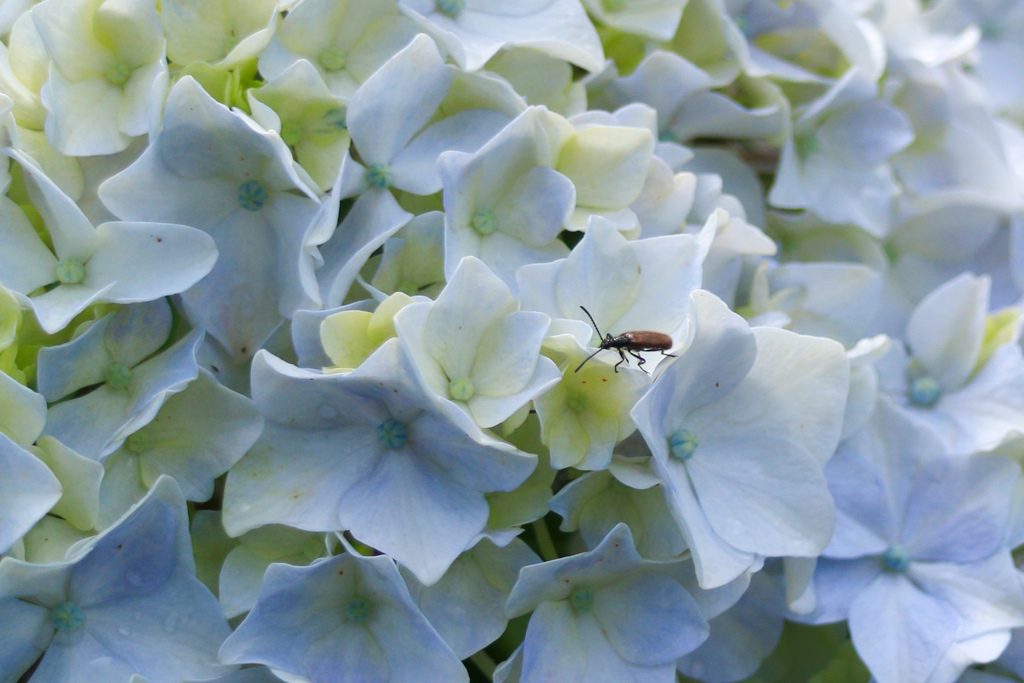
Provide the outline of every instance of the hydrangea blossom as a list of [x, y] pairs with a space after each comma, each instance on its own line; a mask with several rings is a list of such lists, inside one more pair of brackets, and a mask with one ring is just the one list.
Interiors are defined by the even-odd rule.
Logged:
[[141, 683], [366, 681], [676, 681], [1004, 683], [1024, 674], [1024, 596], [1015, 559], [1024, 541], [1024, 404], [1021, 341], [1024, 307], [1024, 132], [1019, 82], [1021, 3], [984, 0], [252, 0], [0, 0], [0, 635], [0, 680]]
[[[843, 444], [827, 471], [840, 514], [835, 535], [819, 561], [814, 579], [819, 603], [809, 619], [820, 622], [848, 618], [853, 642], [878, 681], [927, 681], [952, 644], [996, 630], [1007, 631], [1024, 623], [1024, 595], [1019, 576], [1003, 543], [1009, 511], [1010, 489], [1020, 466], [1000, 456], [978, 454], [949, 456], [941, 441], [926, 427], [916, 426], [882, 398], [873, 420]], [[940, 679], [954, 680], [960, 671]]]
[[161, 23], [155, 7], [147, 2], [92, 2], [84, 0], [46, 0], [31, 10], [36, 27], [51, 61], [49, 77], [41, 92], [41, 100], [47, 111], [47, 134], [56, 149], [66, 155], [87, 156], [119, 152], [128, 147], [132, 138], [150, 132], [151, 108], [162, 100], [168, 77]]
[[415, 605], [392, 559], [386, 556], [364, 557], [352, 551], [299, 568], [275, 563], [268, 570], [256, 607], [221, 647], [220, 658], [230, 663], [259, 662], [284, 675], [301, 676], [312, 683], [373, 680], [390, 681], [468, 681], [464, 667]]
[[[840, 346], [831, 340], [801, 336], [771, 328], [751, 329], [714, 296], [698, 291], [691, 295], [695, 312], [693, 339], [685, 353], [662, 374], [633, 410], [633, 417], [653, 453], [656, 470], [666, 484], [666, 496], [690, 548], [702, 587], [717, 588], [757, 565], [761, 556], [816, 556], [828, 543], [834, 522], [834, 508], [822, 470], [839, 440], [849, 374], [848, 362]], [[803, 369], [798, 373], [784, 369], [795, 364]]]
[[58, 332], [89, 305], [105, 301], [124, 303], [151, 300], [188, 289], [209, 272], [219, 254], [212, 239], [195, 229], [178, 224], [110, 221], [95, 227], [78, 206], [26, 157], [14, 150], [9, 155], [19, 162], [32, 207], [44, 221], [47, 240], [35, 229], [22, 208], [8, 197], [0, 198], [0, 209], [4, 214], [2, 233], [8, 247], [0, 256], [0, 283], [23, 296], [32, 307], [43, 329], [50, 333]]
[[161, 478], [147, 497], [108, 530], [72, 548], [64, 561], [37, 565], [5, 557], [0, 563], [0, 608], [4, 615], [5, 647], [1, 658], [5, 675], [20, 676], [42, 654], [42, 659], [29, 680], [62, 680], [85, 683], [97, 680], [125, 680], [138, 672], [154, 683], [176, 683], [183, 678], [209, 678], [231, 670], [217, 660], [216, 649], [231, 631], [214, 598], [195, 577], [184, 500], [172, 479]]
[[316, 261], [309, 236], [322, 207], [315, 193], [294, 172], [290, 153], [280, 138], [259, 129], [213, 100], [193, 78], [182, 78], [168, 96], [162, 131], [133, 165], [103, 183], [99, 197], [112, 212], [130, 220], [169, 220], [198, 228], [210, 234], [220, 254], [209, 276], [184, 296], [213, 338], [220, 342], [232, 357], [250, 358], [287, 315], [300, 306], [320, 300], [311, 275]]
[[[312, 531], [350, 531], [356, 539], [386, 551], [426, 584], [433, 584], [486, 527], [488, 512], [484, 492], [515, 489], [536, 466], [535, 458], [487, 437], [467, 419], [455, 422], [436, 409], [417, 384], [396, 340], [389, 341], [353, 373], [326, 376], [296, 368], [263, 353], [254, 365], [257, 406], [269, 422], [260, 440], [230, 475], [225, 498], [225, 528], [234, 535], [267, 523], [281, 523]], [[299, 456], [306, 463], [301, 471], [284, 464]], [[337, 450], [339, 440], [349, 443], [349, 449]], [[277, 474], [282, 467], [290, 473], [286, 478]]]

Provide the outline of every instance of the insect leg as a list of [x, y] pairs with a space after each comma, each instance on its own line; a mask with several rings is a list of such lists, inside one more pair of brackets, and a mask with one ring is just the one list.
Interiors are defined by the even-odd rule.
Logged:
[[627, 360], [625, 356], [625, 353], [623, 349], [620, 348], [615, 350], [617, 350], [620, 356], [620, 361], [614, 365], [614, 372], [617, 373], [618, 371], [618, 367]]
[[642, 356], [637, 353], [633, 351], [629, 351], [630, 355], [631, 355], [638, 360], [638, 368], [646, 373], [648, 372], [642, 367], [646, 361]]
[[672, 357], [674, 358], [677, 357], [675, 354], [671, 354], [666, 352], [665, 350], [661, 350], [661, 353], [663, 356]]

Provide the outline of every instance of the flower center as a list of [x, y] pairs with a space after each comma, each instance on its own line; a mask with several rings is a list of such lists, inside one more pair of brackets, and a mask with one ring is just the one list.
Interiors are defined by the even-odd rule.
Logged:
[[153, 441], [151, 436], [145, 431], [139, 431], [133, 433], [127, 437], [124, 443], [125, 448], [133, 453], [140, 454], [146, 452], [152, 448]]
[[687, 429], [680, 429], [672, 434], [669, 438], [670, 451], [673, 456], [682, 460], [686, 460], [693, 456], [699, 444], [697, 436], [691, 431]]
[[358, 624], [364, 623], [370, 616], [372, 610], [370, 604], [362, 597], [356, 596], [351, 599], [344, 609], [346, 618], [352, 622]]
[[347, 61], [345, 53], [340, 49], [336, 47], [331, 47], [320, 53], [318, 60], [325, 70], [330, 71], [339, 71], [345, 68]]
[[346, 110], [342, 108], [333, 108], [324, 113], [322, 119], [325, 126], [330, 129], [339, 130], [343, 130], [347, 128], [346, 114]]
[[123, 62], [116, 62], [108, 66], [104, 73], [104, 77], [112, 84], [116, 86], [121, 86], [129, 79], [132, 73], [131, 67]]
[[925, 408], [931, 408], [935, 406], [940, 399], [942, 394], [941, 389], [937, 381], [928, 375], [915, 378], [911, 381], [908, 391], [908, 398], [912, 404]]
[[483, 236], [489, 235], [495, 232], [498, 226], [496, 216], [493, 210], [488, 209], [475, 212], [472, 221], [472, 226], [477, 233]]
[[263, 184], [255, 180], [251, 180], [242, 184], [239, 188], [238, 198], [240, 206], [245, 210], [254, 212], [260, 210], [264, 205], [269, 197], [269, 195]]
[[76, 259], [71, 258], [59, 260], [55, 272], [57, 280], [62, 284], [67, 285], [78, 284], [82, 282], [85, 276], [85, 269], [83, 264]]
[[567, 408], [571, 411], [577, 413], [581, 413], [586, 411], [588, 401], [584, 395], [577, 393], [570, 393], [567, 397], [565, 403]]
[[886, 570], [899, 573], [906, 571], [910, 564], [911, 560], [910, 554], [904, 546], [898, 544], [888, 548], [882, 555], [882, 564]]
[[593, 592], [587, 589], [581, 588], [575, 590], [571, 595], [569, 601], [574, 610], [579, 613], [585, 613], [590, 611], [593, 606], [594, 597]]
[[384, 190], [390, 188], [393, 182], [393, 175], [388, 165], [376, 163], [370, 165], [367, 170], [367, 182], [373, 189]]
[[69, 601], [65, 601], [52, 608], [50, 615], [51, 617], [51, 622], [55, 630], [59, 632], [71, 632], [76, 631], [82, 628], [86, 620], [86, 616], [84, 612], [79, 606]]
[[603, 0], [602, 4], [605, 11], [611, 13], [620, 12], [624, 10], [626, 6], [625, 0]]
[[449, 395], [453, 400], [462, 401], [468, 401], [475, 395], [475, 388], [469, 379], [465, 378], [457, 378], [449, 381]]
[[128, 367], [117, 363], [112, 363], [106, 368], [105, 379], [106, 384], [116, 389], [124, 389], [128, 387], [131, 381], [132, 373]]
[[393, 418], [388, 418], [377, 427], [376, 431], [379, 442], [385, 447], [391, 449], [400, 448], [406, 445], [408, 438], [408, 430], [405, 424]]
[[439, 11], [451, 17], [457, 16], [465, 8], [465, 0], [437, 0], [436, 4], [438, 11]]
[[281, 136], [285, 143], [291, 146], [297, 145], [303, 138], [304, 132], [302, 127], [298, 122], [290, 121], [282, 124]]
[[794, 143], [798, 156], [802, 159], [806, 159], [818, 149], [818, 143], [813, 135], [805, 135], [794, 138]]

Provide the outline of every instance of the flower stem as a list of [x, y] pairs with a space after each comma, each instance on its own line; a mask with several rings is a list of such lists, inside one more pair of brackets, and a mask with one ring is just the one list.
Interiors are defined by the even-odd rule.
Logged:
[[496, 668], [496, 664], [493, 659], [489, 656], [485, 650], [480, 650], [469, 658], [478, 669], [486, 676], [491, 679]]
[[541, 556], [546, 561], [550, 561], [558, 558], [559, 556], [547, 526], [543, 517], [537, 520], [532, 524]]

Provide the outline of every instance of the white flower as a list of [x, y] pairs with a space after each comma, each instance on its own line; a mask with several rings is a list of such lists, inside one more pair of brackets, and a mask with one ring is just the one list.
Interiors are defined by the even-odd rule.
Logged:
[[692, 340], [684, 353], [663, 372], [631, 413], [653, 454], [655, 468], [666, 484], [665, 493], [692, 553], [702, 588], [720, 587], [759, 563], [759, 556], [815, 556], [825, 547], [831, 535], [835, 512], [822, 469], [839, 443], [850, 371], [842, 345], [830, 340], [799, 335], [774, 328], [751, 328], [714, 296], [700, 290], [690, 295], [695, 309]]
[[126, 149], [133, 139], [150, 131], [151, 110], [158, 105], [167, 87], [168, 71], [164, 56], [165, 42], [156, 8], [144, 0], [46, 0], [32, 9], [32, 17], [52, 62], [47, 83], [42, 88], [42, 102], [48, 111], [46, 130], [54, 148], [67, 155], [84, 156], [114, 153]]
[[34, 310], [44, 331], [57, 333], [90, 304], [104, 301], [120, 303], [147, 301], [186, 290], [209, 273], [218, 255], [214, 241], [200, 231], [181, 225], [127, 221], [104, 222], [95, 228], [79, 207], [21, 153], [10, 149], [7, 154], [21, 164], [30, 198], [41, 215], [53, 247], [49, 247], [35, 230], [21, 209], [9, 198], [0, 198], [0, 236], [7, 247], [0, 254], [0, 283], [23, 295]]
[[241, 3], [228, 0], [160, 0], [160, 23], [167, 40], [167, 55], [171, 62], [185, 67], [195, 62], [205, 62], [226, 69], [253, 58], [265, 48], [273, 35], [278, 21], [279, 8], [277, 0], [247, 0]]
[[174, 86], [168, 99], [161, 132], [135, 163], [103, 183], [98, 193], [107, 209], [127, 220], [165, 220], [193, 226], [210, 234], [220, 253], [210, 275], [184, 295], [209, 334], [224, 346], [230, 357], [249, 359], [276, 328], [298, 308], [320, 303], [312, 272], [317, 261], [313, 241], [325, 239], [317, 220], [325, 210], [316, 193], [295, 174], [290, 153], [279, 137], [262, 129], [213, 100], [192, 77], [185, 77]]
[[[138, 671], [153, 683], [177, 683], [184, 678], [211, 678], [231, 669], [217, 661], [216, 650], [231, 631], [214, 597], [195, 577], [185, 502], [173, 480], [162, 477], [143, 501], [106, 532], [73, 546], [65, 560], [44, 564], [30, 564], [9, 558], [0, 559], [0, 614], [6, 642], [0, 653], [0, 670], [17, 678], [42, 654], [42, 659], [29, 680], [41, 681], [58, 680], [74, 683], [125, 680]], [[7, 630], [10, 624], [20, 624], [20, 628]]]
[[423, 29], [435, 37], [460, 66], [468, 71], [477, 71], [504, 46], [530, 46], [594, 72], [600, 71], [604, 61], [603, 51], [597, 34], [578, 0], [519, 0], [513, 3], [484, 0], [400, 0], [399, 7]]
[[540, 347], [551, 321], [546, 314], [520, 310], [509, 288], [475, 257], [465, 257], [435, 302], [413, 304], [404, 308], [395, 318], [396, 329], [421, 381], [442, 410], [460, 424], [467, 414], [479, 427], [490, 428], [505, 420], [560, 379], [561, 373], [551, 360], [540, 355]]

